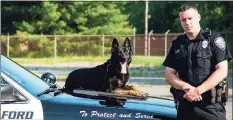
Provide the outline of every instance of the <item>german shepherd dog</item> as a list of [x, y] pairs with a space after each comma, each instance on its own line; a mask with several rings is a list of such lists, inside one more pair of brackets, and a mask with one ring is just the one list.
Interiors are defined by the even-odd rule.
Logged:
[[130, 77], [129, 71], [128, 68], [132, 60], [132, 49], [130, 43], [130, 39], [126, 38], [122, 46], [119, 46], [118, 40], [115, 37], [112, 42], [111, 54], [111, 58], [106, 62], [93, 68], [84, 68], [75, 70], [71, 72], [68, 76], [66, 80], [65, 87], [65, 91], [72, 91], [75, 89], [88, 89], [98, 91], [106, 92], [110, 92], [118, 94], [125, 94], [130, 95], [141, 96], [146, 95], [138, 89], [137, 91], [134, 87], [126, 85]]

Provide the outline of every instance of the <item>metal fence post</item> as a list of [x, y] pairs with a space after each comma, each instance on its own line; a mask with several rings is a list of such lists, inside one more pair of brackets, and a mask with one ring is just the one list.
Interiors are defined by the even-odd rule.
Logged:
[[103, 33], [102, 38], [102, 56], [104, 56], [104, 51], [105, 53], [104, 48], [105, 37]]
[[134, 47], [133, 51], [134, 57], [136, 54], [135, 50], [136, 52], [136, 28], [134, 26], [133, 30], [134, 30], [133, 36], [134, 34], [133, 43], [133, 49]]
[[147, 44], [148, 45], [147, 41], [148, 43], [147, 39], [148, 41], [148, 35], [147, 37], [148, 33], [148, 0], [145, 0], [145, 37], [144, 35], [145, 39], [145, 42], [144, 40], [145, 44], [145, 46], [144, 53], [146, 57], [148, 55], [148, 51], [146, 50], [148, 50], [147, 46], [148, 48]]
[[7, 35], [7, 57], [9, 57], [9, 41], [10, 43], [9, 32]]
[[148, 55], [150, 58], [150, 52], [151, 52], [150, 48], [151, 44], [150, 46], [151, 39], [150, 38], [152, 33], [153, 35], [153, 30], [151, 30], [148, 37], [149, 37], [148, 40]]
[[56, 63], [57, 51], [57, 39], [55, 34], [54, 36], [54, 63]]
[[167, 34], [168, 34], [170, 30], [168, 29], [166, 33], [165, 34], [165, 51], [164, 55], [166, 58], [167, 52]]

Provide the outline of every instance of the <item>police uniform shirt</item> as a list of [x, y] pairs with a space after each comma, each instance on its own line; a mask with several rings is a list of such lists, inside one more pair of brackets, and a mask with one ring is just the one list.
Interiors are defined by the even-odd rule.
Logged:
[[175, 69], [177, 72], [179, 77], [186, 82], [196, 87], [203, 83], [215, 70], [215, 65], [225, 60], [231, 61], [232, 57], [223, 37], [219, 34], [217, 33], [213, 33], [210, 35], [210, 39], [208, 39], [208, 32], [204, 30], [201, 29], [197, 37], [193, 40], [189, 40], [186, 34], [178, 36], [176, 40], [172, 41], [169, 52], [163, 64], [165, 66]]

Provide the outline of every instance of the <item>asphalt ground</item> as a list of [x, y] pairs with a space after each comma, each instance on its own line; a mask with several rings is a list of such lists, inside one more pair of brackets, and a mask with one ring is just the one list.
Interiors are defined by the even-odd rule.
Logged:
[[[168, 85], [156, 85], [144, 84], [140, 84], [130, 83], [130, 84], [135, 86], [137, 88], [147, 93], [149, 93], [150, 96], [163, 97], [171, 99], [173, 99], [172, 94], [168, 91], [170, 91], [170, 86]], [[226, 114], [227, 120], [233, 120], [232, 117], [232, 113], [233, 115], [232, 110], [232, 88], [230, 88], [229, 91], [229, 98], [227, 103], [225, 107], [226, 107]], [[63, 87], [65, 82], [63, 81], [57, 81], [58, 86]]]

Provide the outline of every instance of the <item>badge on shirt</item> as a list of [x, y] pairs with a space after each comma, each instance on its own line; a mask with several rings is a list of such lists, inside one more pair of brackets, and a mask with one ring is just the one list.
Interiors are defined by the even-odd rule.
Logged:
[[223, 50], [225, 50], [226, 47], [224, 39], [222, 37], [218, 37], [214, 39], [214, 41], [217, 47], [218, 47]]
[[202, 46], [204, 49], [207, 48], [208, 44], [208, 42], [209, 41], [205, 40], [202, 42]]

